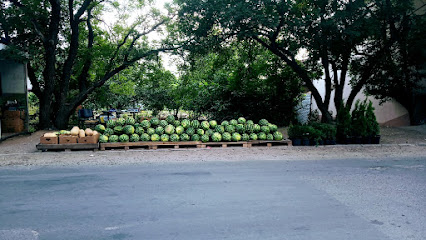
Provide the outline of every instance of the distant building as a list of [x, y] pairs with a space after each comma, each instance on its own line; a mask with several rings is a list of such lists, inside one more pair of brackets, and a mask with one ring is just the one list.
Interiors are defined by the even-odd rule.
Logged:
[[17, 62], [3, 58], [1, 52], [6, 46], [0, 43], [0, 117], [1, 121], [0, 130], [0, 138], [13, 134], [28, 131], [28, 113], [27, 78], [27, 71], [26, 64]]

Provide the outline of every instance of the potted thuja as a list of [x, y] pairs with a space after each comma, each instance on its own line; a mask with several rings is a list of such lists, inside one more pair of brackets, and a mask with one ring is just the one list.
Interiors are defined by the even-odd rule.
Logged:
[[290, 125], [289, 130], [288, 128], [288, 133], [289, 137], [292, 141], [292, 145], [295, 146], [300, 146], [301, 144], [302, 139], [303, 135], [302, 126], [298, 125]]
[[363, 138], [364, 138], [368, 135], [367, 132], [367, 120], [365, 115], [366, 109], [366, 102], [360, 102], [360, 100], [358, 100], [355, 105], [355, 107], [353, 111], [352, 112], [352, 129], [353, 143], [355, 144], [359, 144], [363, 143]]
[[366, 109], [365, 115], [366, 121], [366, 134], [369, 139], [365, 140], [368, 142], [368, 141], [372, 143], [373, 144], [379, 144], [380, 142], [380, 127], [377, 121], [376, 117], [374, 113], [374, 108], [371, 101], [369, 101], [369, 103]]
[[350, 113], [348, 108], [344, 107], [343, 103], [341, 105], [338, 112], [336, 121], [337, 123], [337, 132], [336, 134], [338, 143], [343, 144], [351, 144], [352, 142], [352, 122]]

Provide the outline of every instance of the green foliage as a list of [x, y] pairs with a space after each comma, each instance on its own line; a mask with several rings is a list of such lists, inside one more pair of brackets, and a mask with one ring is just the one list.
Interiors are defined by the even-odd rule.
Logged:
[[366, 128], [366, 135], [369, 136], [375, 136], [380, 134], [380, 128], [375, 116], [374, 112], [374, 108], [371, 101], [370, 100], [366, 109], [365, 116], [365, 117], [367, 125]]
[[187, 58], [188, 65], [181, 66], [183, 70], [177, 94], [182, 101], [182, 108], [193, 111], [199, 114], [204, 113], [215, 119], [221, 120], [234, 118], [236, 119], [242, 115], [257, 121], [261, 115], [283, 125], [294, 119], [293, 111], [298, 102], [298, 98], [301, 92], [301, 86], [299, 78], [275, 56], [251, 42], [235, 43], [217, 52], [211, 52], [207, 54], [200, 54], [194, 53]]
[[348, 136], [352, 136], [352, 131], [351, 129], [352, 125], [352, 121], [349, 109], [347, 108], [342, 104], [338, 112], [336, 121], [337, 125], [337, 137], [338, 139], [342, 139]]
[[359, 100], [357, 100], [354, 110], [353, 109], [351, 117], [352, 127], [352, 136], [359, 136], [363, 137], [367, 136], [367, 123], [365, 115], [366, 107], [366, 102], [362, 102]]

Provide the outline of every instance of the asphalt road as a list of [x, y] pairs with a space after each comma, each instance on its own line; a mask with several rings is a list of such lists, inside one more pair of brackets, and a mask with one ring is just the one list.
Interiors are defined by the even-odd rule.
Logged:
[[366, 240], [424, 240], [426, 235], [426, 156], [406, 159], [360, 160], [279, 161], [152, 163], [125, 166], [59, 167], [26, 168], [20, 167], [0, 168], [0, 240], [69, 239], [174, 239], [191, 240], [226, 239], [333, 240], [359, 239]]

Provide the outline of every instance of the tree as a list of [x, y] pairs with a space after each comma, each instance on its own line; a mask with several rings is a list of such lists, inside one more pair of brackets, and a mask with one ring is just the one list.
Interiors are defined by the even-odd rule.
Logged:
[[[141, 11], [147, 7], [144, 1], [131, 1], [121, 5], [117, 1], [89, 0], [6, 0], [1, 5], [1, 19], [0, 42], [8, 45], [8, 56], [16, 59], [21, 55], [28, 64], [28, 71], [34, 92], [40, 100], [40, 128], [54, 127], [59, 128], [66, 128], [70, 116], [81, 103], [96, 89], [104, 85], [107, 80], [136, 63], [145, 60], [149, 60], [158, 53], [177, 48], [170, 45], [161, 43], [153, 44], [148, 41], [148, 34], [159, 30], [170, 20], [156, 11]], [[116, 9], [120, 13], [119, 20], [109, 29], [102, 19], [102, 13]], [[135, 20], [131, 25], [131, 18]]]
[[262, 117], [281, 125], [286, 125], [295, 119], [294, 110], [301, 93], [301, 81], [294, 72], [277, 57], [252, 41], [242, 41], [240, 42], [232, 42], [229, 46], [204, 54], [191, 54], [187, 56], [187, 63], [183, 69], [178, 89], [183, 108], [200, 114], [204, 114], [218, 120], [236, 118], [240, 116], [259, 121]]
[[[361, 72], [353, 72], [358, 75], [351, 82], [353, 87], [345, 105], [350, 109], [356, 96], [380, 65], [378, 59], [386, 49], [379, 50], [372, 54], [368, 54], [368, 46], [375, 43], [374, 35], [380, 28], [380, 23], [377, 18], [383, 9], [382, 1], [350, 0], [352, 1], [323, 0], [285, 1], [280, 0], [240, 1], [207, 0], [201, 2], [194, 0], [179, 0], [179, 21], [180, 29], [192, 42], [193, 48], [196, 52], [206, 46], [214, 46], [223, 45], [234, 39], [252, 39], [273, 53], [289, 66], [296, 73], [311, 92], [322, 114], [324, 123], [332, 120], [329, 110], [332, 89], [335, 89], [334, 102], [338, 110], [343, 103], [343, 89], [348, 80], [347, 76], [352, 66], [356, 64], [365, 66]], [[309, 73], [318, 67], [324, 72], [325, 88], [325, 96], [323, 99], [313, 83], [314, 79]], [[302, 50], [307, 50], [308, 58], [303, 61], [297, 61], [296, 56]], [[363, 59], [356, 58], [359, 54], [369, 56]]]
[[[409, 1], [394, 1], [386, 0], [381, 3], [379, 10], [375, 12], [374, 18], [377, 19], [378, 32], [377, 30], [372, 37], [374, 41], [366, 46], [367, 51], [357, 56], [358, 60], [352, 66], [352, 73], [354, 73], [354, 80], [363, 84], [365, 83], [367, 92], [383, 102], [391, 98], [393, 98], [403, 105], [408, 111], [410, 118], [411, 124], [418, 124], [424, 121], [425, 115], [421, 116], [421, 112], [418, 108], [423, 108], [423, 114], [425, 114], [424, 106], [425, 96], [425, 86], [421, 86], [421, 81], [425, 79], [426, 67], [426, 31], [425, 27], [426, 21], [425, 15], [426, 9], [426, 3], [416, 7]], [[423, 100], [419, 97], [423, 94]]]

